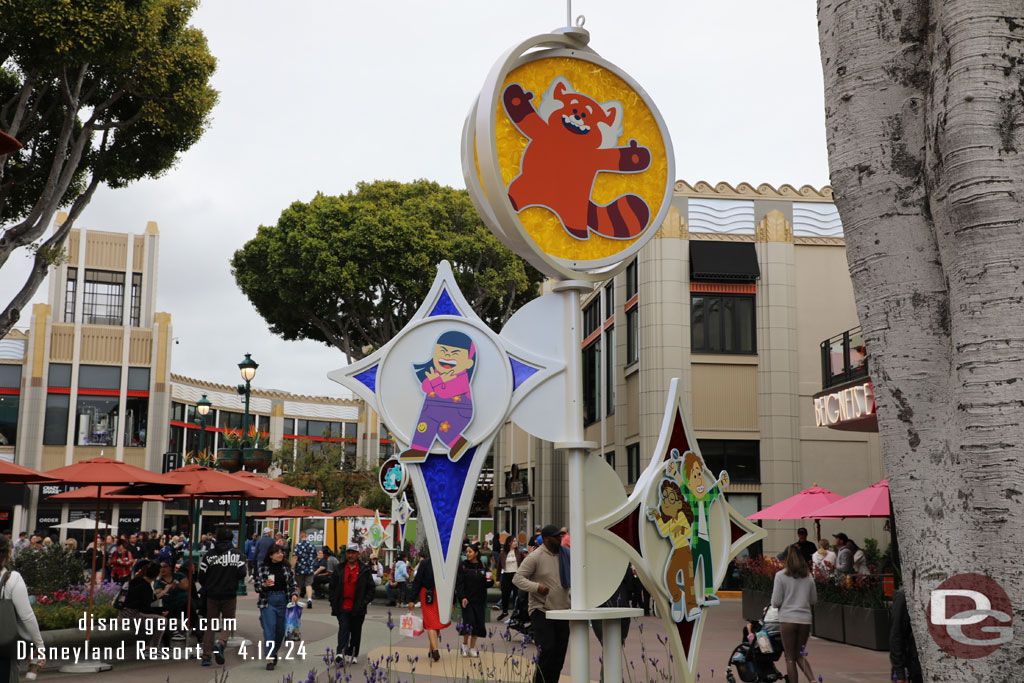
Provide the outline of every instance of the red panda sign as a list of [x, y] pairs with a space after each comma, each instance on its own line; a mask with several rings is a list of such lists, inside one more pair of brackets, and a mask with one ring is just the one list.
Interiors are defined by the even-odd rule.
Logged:
[[560, 279], [603, 280], [610, 276], [654, 235], [669, 209], [674, 180], [674, 161], [669, 134], [652, 100], [629, 76], [597, 55], [586, 43], [588, 36], [582, 29], [568, 29], [532, 38], [514, 47], [495, 65], [465, 125], [463, 141], [463, 166], [468, 188], [481, 217], [502, 241], [548, 275]]

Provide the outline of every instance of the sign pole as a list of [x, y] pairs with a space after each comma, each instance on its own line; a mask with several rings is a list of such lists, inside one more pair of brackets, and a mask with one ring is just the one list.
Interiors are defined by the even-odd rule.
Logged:
[[[583, 422], [581, 356], [582, 331], [581, 294], [593, 290], [593, 285], [585, 281], [565, 280], [553, 286], [553, 292], [561, 297], [565, 309], [563, 318], [569, 322], [563, 333], [565, 337], [565, 368], [569, 399], [566, 403], [564, 416], [566, 432], [571, 438], [555, 444], [555, 448], [566, 451], [568, 458], [570, 561], [570, 607], [573, 612], [587, 610], [586, 579], [586, 521], [584, 515], [584, 468], [588, 450], [597, 447], [595, 443], [584, 441]], [[570, 618], [570, 654], [571, 680], [575, 683], [590, 682], [589, 620], [585, 617]]]

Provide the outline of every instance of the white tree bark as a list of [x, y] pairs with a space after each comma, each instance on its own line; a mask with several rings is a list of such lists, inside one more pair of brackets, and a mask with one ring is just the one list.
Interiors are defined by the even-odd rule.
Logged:
[[[826, 120], [831, 176], [847, 242], [847, 253], [876, 391], [880, 437], [896, 516], [910, 612], [927, 681], [1020, 681], [1024, 656], [1024, 568], [1019, 555], [1024, 536], [1024, 206], [1024, 3], [1020, 0], [818, 0], [818, 15], [826, 100]], [[1016, 638], [988, 657], [970, 660], [952, 658], [941, 651], [928, 633], [925, 612], [931, 590], [949, 576], [971, 572], [987, 575], [1001, 584], [1013, 602]]]

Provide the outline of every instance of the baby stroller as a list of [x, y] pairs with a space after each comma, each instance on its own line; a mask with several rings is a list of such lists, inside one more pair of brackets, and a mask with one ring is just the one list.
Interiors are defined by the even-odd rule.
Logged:
[[[729, 665], [734, 666], [739, 679], [744, 683], [768, 683], [780, 681], [789, 681], [788, 676], [780, 672], [775, 664], [783, 656], [783, 650], [778, 619], [778, 609], [767, 607], [761, 621], [751, 621], [743, 628], [743, 640], [730, 654]], [[728, 683], [737, 683], [732, 670], [727, 666], [726, 678]]]

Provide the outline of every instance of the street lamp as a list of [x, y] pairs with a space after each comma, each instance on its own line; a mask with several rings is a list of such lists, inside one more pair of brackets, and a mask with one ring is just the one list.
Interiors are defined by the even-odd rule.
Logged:
[[[251, 389], [250, 384], [254, 377], [259, 366], [257, 362], [252, 359], [250, 353], [245, 353], [245, 357], [238, 365], [244, 384], [237, 387], [238, 394], [245, 396], [245, 406], [243, 422], [243, 448], [247, 443], [249, 427]], [[240, 502], [239, 511], [239, 545], [240, 549], [244, 547], [245, 538], [247, 534], [245, 515], [246, 502], [243, 498]], [[244, 578], [238, 582], [237, 595], [243, 596], [247, 594], [247, 590]], [[244, 470], [244, 455], [242, 465]]]
[[199, 416], [195, 421], [200, 425], [200, 454], [205, 453], [205, 439], [206, 417], [209, 413], [213, 404], [208, 400], [207, 395], [203, 392], [201, 399], [197, 400], [196, 411]]

